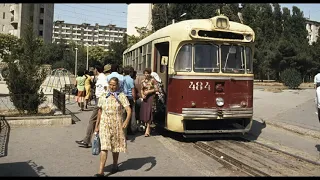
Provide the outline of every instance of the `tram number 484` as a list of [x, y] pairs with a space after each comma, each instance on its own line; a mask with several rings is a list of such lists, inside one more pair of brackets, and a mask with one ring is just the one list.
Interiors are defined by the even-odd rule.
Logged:
[[204, 82], [206, 83], [200, 82], [192, 82], [191, 80], [189, 87], [189, 89], [196, 90], [202, 90], [207, 89], [209, 92], [211, 89], [209, 82]]

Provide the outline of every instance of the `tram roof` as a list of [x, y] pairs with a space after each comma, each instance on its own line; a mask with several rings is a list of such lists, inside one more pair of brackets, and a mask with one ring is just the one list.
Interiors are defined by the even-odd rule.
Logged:
[[[189, 35], [191, 30], [194, 29], [200, 29], [205, 30], [212, 31], [212, 20], [211, 18], [209, 19], [196, 19], [181, 21], [174, 24], [169, 25], [157, 31], [145, 38], [140, 41], [124, 51], [123, 55], [124, 54], [133, 50], [154, 40], [167, 37], [171, 37], [171, 39], [181, 39], [185, 37], [186, 39], [190, 39]], [[254, 31], [248, 26], [237, 22], [231, 21], [229, 21], [229, 27], [227, 30], [236, 32], [249, 33], [254, 35]]]

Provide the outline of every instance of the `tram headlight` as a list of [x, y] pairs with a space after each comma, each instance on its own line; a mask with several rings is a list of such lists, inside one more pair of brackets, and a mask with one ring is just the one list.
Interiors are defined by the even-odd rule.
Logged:
[[216, 102], [217, 106], [221, 107], [222, 106], [224, 105], [224, 99], [220, 97], [218, 97], [217, 99], [216, 97]]
[[245, 35], [245, 39], [248, 41], [251, 41], [252, 39], [252, 35]]

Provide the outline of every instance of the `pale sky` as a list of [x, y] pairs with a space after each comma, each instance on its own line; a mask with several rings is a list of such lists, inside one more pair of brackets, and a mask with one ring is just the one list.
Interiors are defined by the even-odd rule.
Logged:
[[[59, 4], [55, 3], [54, 20], [63, 20], [67, 23], [71, 23], [80, 24], [85, 22], [92, 24], [98, 23], [102, 25], [112, 24], [116, 24], [116, 26], [126, 28], [127, 24], [127, 4], [123, 3], [119, 4], [111, 3], [99, 3], [89, 4], [83, 3], [69, 4], [63, 3], [65, 4]], [[291, 9], [293, 5], [300, 8], [304, 13], [305, 17], [309, 17], [310, 14], [310, 20], [319, 21], [320, 23], [320, 4], [303, 3], [295, 4], [284, 3], [280, 3], [281, 7], [287, 7]]]

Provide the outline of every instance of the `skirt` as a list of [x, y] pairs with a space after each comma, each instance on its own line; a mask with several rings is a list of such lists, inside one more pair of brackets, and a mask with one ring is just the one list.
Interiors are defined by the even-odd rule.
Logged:
[[80, 97], [85, 97], [85, 91], [78, 91], [78, 92], [77, 96]]
[[153, 109], [152, 109], [153, 107], [154, 95], [150, 95], [145, 99], [143, 99], [142, 103], [141, 101], [140, 114], [140, 120], [146, 123], [154, 121], [153, 120]]
[[85, 94], [86, 92], [85, 99], [87, 99], [85, 100], [90, 99], [91, 93], [91, 86], [85, 86]]

